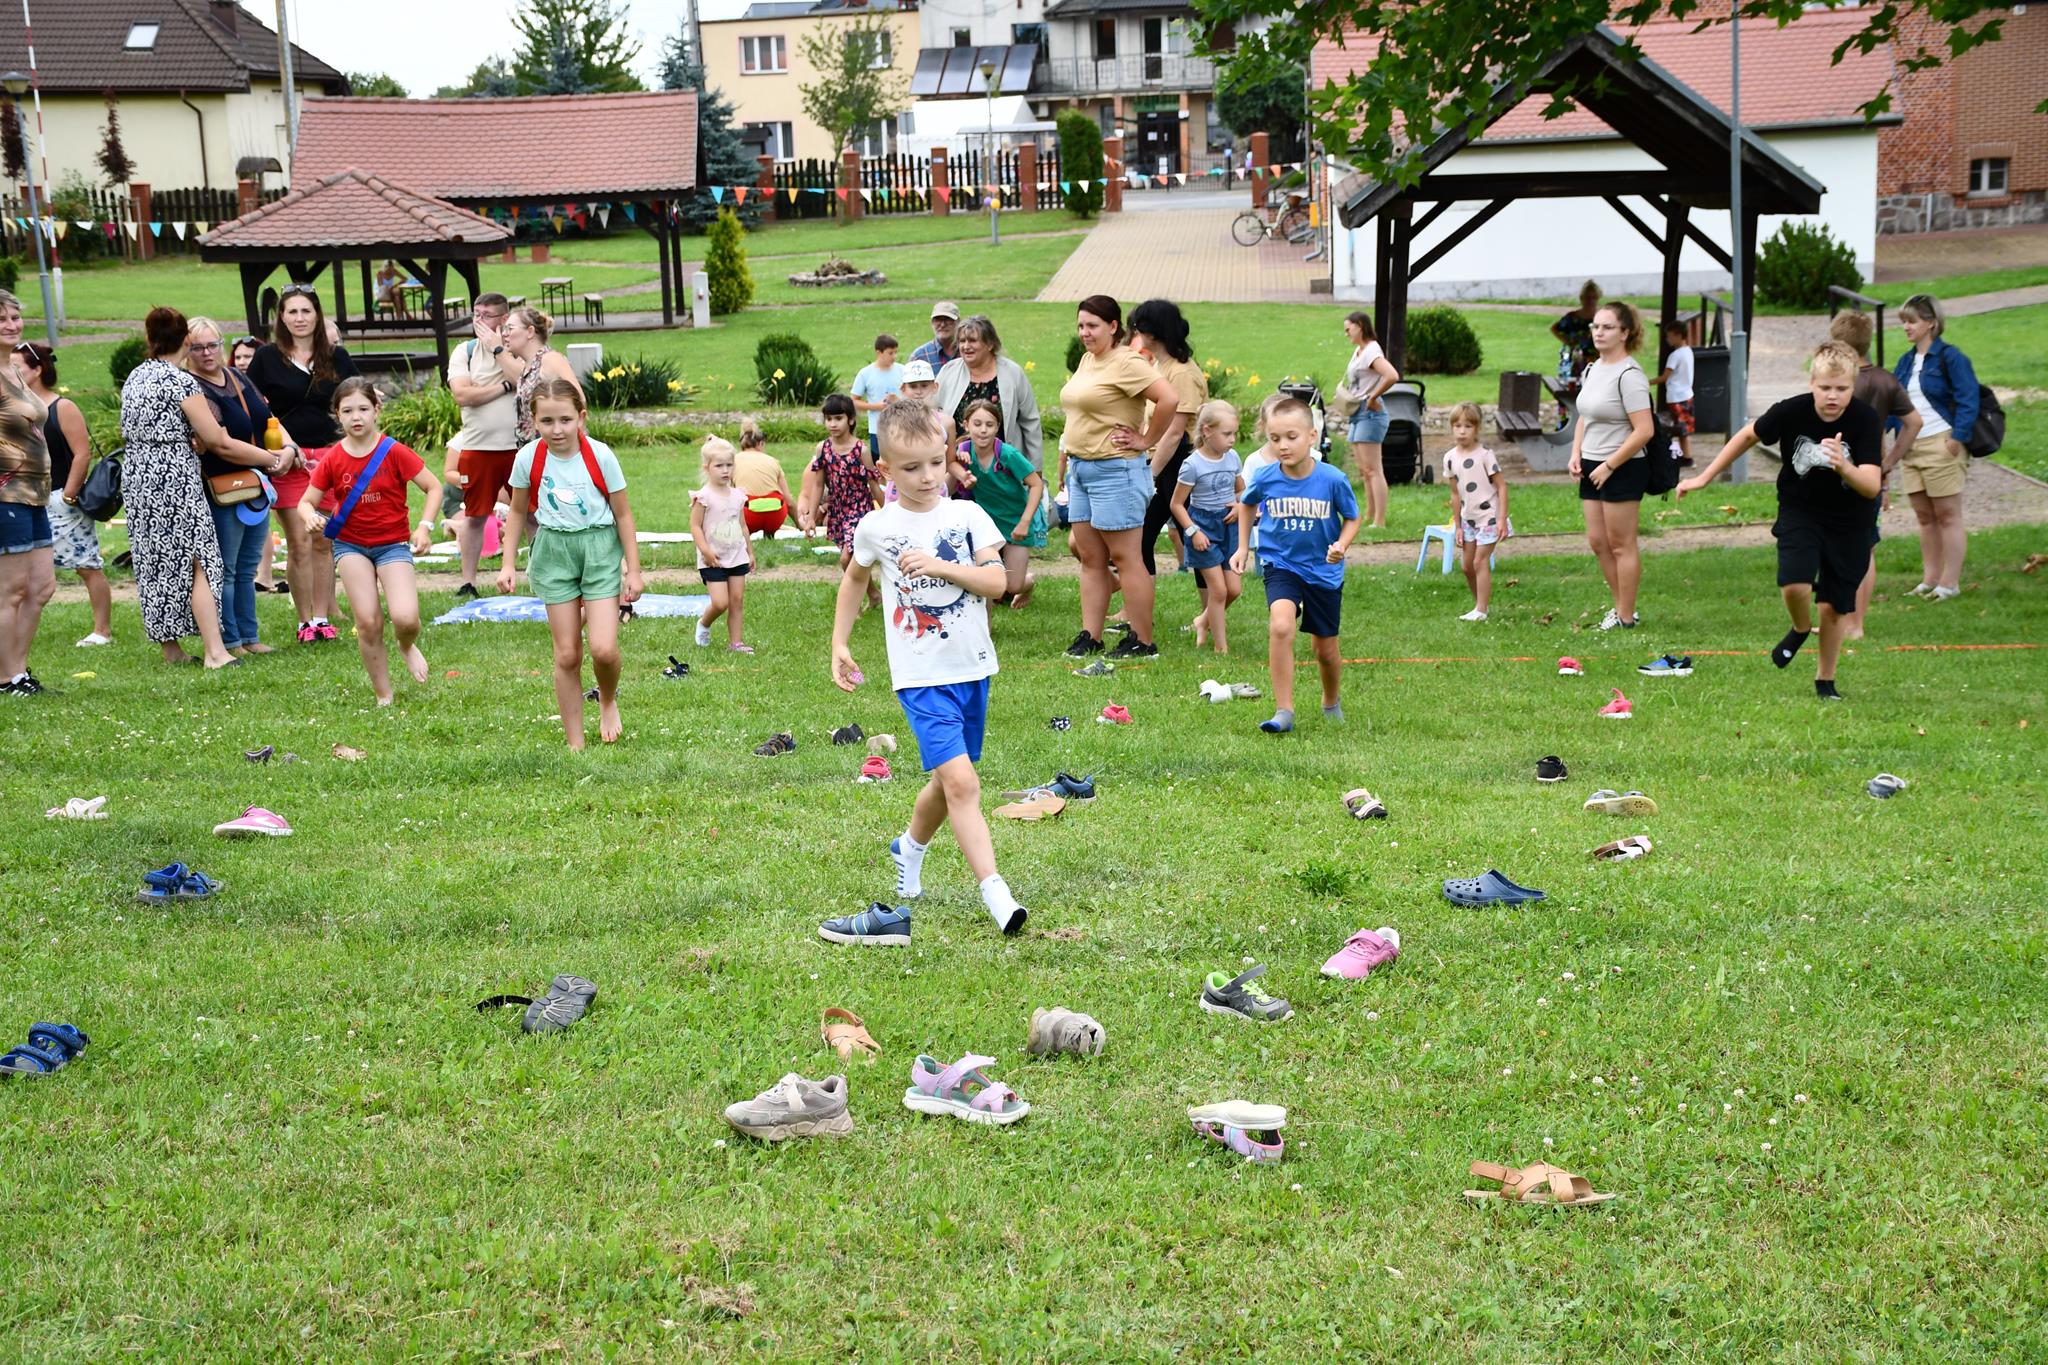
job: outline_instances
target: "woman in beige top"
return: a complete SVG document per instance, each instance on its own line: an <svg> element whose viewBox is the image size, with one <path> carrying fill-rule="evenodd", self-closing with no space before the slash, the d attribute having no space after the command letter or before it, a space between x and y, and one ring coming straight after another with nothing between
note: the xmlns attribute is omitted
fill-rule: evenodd
<svg viewBox="0 0 2048 1365"><path fill-rule="evenodd" d="M1060 441L1057 500L1069 508L1070 544L1081 567L1082 629L1065 653L1078 659L1103 650L1102 636L1111 596L1122 584L1132 631L1111 654L1119 659L1157 655L1153 639L1155 584L1142 559L1141 530L1154 487L1148 453L1158 448L1176 415L1179 396L1148 360L1125 345L1121 308L1114 299L1099 295L1082 300L1077 312L1077 330L1084 349L1079 365L1060 393L1066 422ZM1120 429L1141 429L1142 433L1128 450L1118 440ZM1149 424L1145 420L1145 403L1154 404Z"/></svg>
<svg viewBox="0 0 2048 1365"><path fill-rule="evenodd" d="M1598 629L1633 628L1638 624L1636 601L1640 582L1639 515L1648 480L1647 446L1654 433L1648 378L1632 355L1644 337L1637 310L1624 301L1601 304L1591 322L1591 335L1597 358L1583 373L1569 472L1581 478L1580 495L1589 540L1610 590L1612 602Z"/></svg>

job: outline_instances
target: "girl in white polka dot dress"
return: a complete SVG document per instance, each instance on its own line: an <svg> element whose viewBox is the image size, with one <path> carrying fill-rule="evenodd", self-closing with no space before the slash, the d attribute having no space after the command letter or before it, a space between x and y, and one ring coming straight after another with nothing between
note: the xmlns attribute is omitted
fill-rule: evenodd
<svg viewBox="0 0 2048 1365"><path fill-rule="evenodd" d="M1479 444L1482 416L1479 405L1464 401L1453 408L1450 421L1454 444L1444 457L1443 477L1450 494L1450 509L1455 543L1461 550L1464 573L1474 595L1474 608L1459 619L1473 623L1487 620L1492 586L1492 560L1495 545L1513 535L1508 513L1508 488L1493 451Z"/></svg>

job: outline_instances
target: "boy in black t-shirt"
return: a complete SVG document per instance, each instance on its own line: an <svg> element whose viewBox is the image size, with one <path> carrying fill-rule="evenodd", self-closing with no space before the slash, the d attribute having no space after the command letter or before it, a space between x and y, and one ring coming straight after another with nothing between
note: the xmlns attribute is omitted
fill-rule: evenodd
<svg viewBox="0 0 2048 1365"><path fill-rule="evenodd" d="M1810 361L1810 393L1778 403L1733 435L1707 468L1676 486L1679 499L1707 485L1735 459L1758 442L1777 446L1783 462L1778 480L1779 516L1773 530L1779 549L1778 580L1793 627L1772 651L1773 664L1786 668L1812 631L1812 600L1818 593L1820 650L1814 689L1822 699L1841 700L1834 680L1847 618L1855 612L1857 590L1871 562L1871 537L1881 489L1882 424L1875 410L1853 397L1859 359L1854 350L1838 340L1817 347Z"/></svg>

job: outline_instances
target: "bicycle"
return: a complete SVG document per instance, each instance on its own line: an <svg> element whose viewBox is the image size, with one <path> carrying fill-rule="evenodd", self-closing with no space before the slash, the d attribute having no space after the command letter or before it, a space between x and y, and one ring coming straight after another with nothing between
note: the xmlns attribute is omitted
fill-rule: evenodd
<svg viewBox="0 0 2048 1365"><path fill-rule="evenodd" d="M1258 208L1247 209L1234 219L1231 230L1234 240L1240 245L1251 247L1277 235L1296 245L1310 240L1315 234L1307 207L1298 195L1288 195L1284 204L1276 202L1270 206L1274 216L1269 220Z"/></svg>

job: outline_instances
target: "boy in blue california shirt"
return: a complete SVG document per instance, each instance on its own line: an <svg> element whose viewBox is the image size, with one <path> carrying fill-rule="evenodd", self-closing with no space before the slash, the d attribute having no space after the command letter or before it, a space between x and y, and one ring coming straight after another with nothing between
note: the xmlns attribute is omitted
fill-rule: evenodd
<svg viewBox="0 0 2048 1365"><path fill-rule="evenodd" d="M1269 610L1269 665L1277 711L1259 727L1270 735L1290 732L1294 721L1295 640L1299 626L1311 636L1322 687L1323 714L1329 721L1343 721L1339 698L1341 597L1345 555L1361 526L1354 490L1345 474L1313 458L1313 416L1305 401L1289 397L1271 405L1266 420L1268 445L1278 462L1255 471L1237 507L1240 547L1230 563L1233 572L1243 574L1255 515L1260 528L1260 549Z"/></svg>

